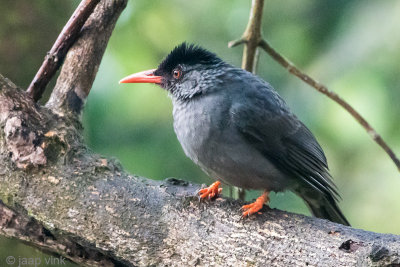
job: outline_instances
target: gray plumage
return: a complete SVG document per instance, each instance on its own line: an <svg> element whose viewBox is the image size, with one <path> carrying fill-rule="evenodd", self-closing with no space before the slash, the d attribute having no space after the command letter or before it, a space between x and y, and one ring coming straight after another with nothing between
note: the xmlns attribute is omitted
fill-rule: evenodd
<svg viewBox="0 0 400 267"><path fill-rule="evenodd" d="M225 63L212 53L198 47L182 44L173 50L154 73L163 77L162 87L169 91L173 101L174 129L185 153L211 177L232 185L247 189L263 189L277 192L287 190L291 190L304 199L314 215L347 225L350 225L336 204L338 194L329 174L326 158L323 151L313 135L307 128L290 110L284 101L269 83L248 72ZM170 72L178 68L183 75L176 80Z"/></svg>

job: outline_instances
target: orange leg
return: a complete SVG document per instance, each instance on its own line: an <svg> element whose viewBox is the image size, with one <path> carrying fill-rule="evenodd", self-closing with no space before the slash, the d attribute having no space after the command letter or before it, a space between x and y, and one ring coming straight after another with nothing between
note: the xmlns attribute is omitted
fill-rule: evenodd
<svg viewBox="0 0 400 267"><path fill-rule="evenodd" d="M264 203L269 201L269 192L267 191L265 191L261 196L256 199L256 201L250 204L242 206L243 214L242 212L242 217L245 217L253 214L259 211L263 207Z"/></svg>
<svg viewBox="0 0 400 267"><path fill-rule="evenodd" d="M218 196L222 192L222 188L219 188L220 182L218 181L216 181L208 187L200 190L198 194L199 194L200 199L203 199L208 198L209 200L214 198Z"/></svg>

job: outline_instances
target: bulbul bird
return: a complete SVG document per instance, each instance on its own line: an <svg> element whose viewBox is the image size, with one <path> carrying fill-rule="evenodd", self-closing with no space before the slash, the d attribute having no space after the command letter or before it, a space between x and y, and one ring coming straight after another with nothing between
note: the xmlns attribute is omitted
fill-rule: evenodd
<svg viewBox="0 0 400 267"><path fill-rule="evenodd" d="M346 225L350 225L337 205L339 195L328 171L327 161L322 149L311 132L290 110L286 103L270 84L253 74L224 62L215 54L196 45L183 43L171 51L156 69L136 73L122 79L119 83L155 83L168 91L173 103L174 130L186 155L208 175L217 179L212 185L199 191L200 198L214 199L221 193L220 182L247 189L260 189L265 191L254 203L242 207L244 217L258 212L269 199L269 192L291 190L303 199L314 216Z"/></svg>

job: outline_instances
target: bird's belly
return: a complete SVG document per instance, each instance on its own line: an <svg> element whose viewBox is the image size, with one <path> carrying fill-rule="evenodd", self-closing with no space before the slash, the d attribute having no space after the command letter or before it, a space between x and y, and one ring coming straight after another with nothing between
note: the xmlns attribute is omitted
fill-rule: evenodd
<svg viewBox="0 0 400 267"><path fill-rule="evenodd" d="M263 156L255 149L250 146L238 135L234 136L232 132L228 135L223 135L215 140L211 144L207 146L208 153L206 153L206 158L202 158L201 161L204 166L211 174L216 179L220 179L229 184L240 187L250 189L265 189L275 191L281 191L285 189L289 183L289 179L282 173L267 159Z"/></svg>
<svg viewBox="0 0 400 267"><path fill-rule="evenodd" d="M174 129L186 155L190 158L205 171L208 175L217 180L221 180L226 183L236 186L249 189L265 189L275 191L283 191L289 184L289 179L282 173L266 158L256 149L249 145L240 135L236 130L234 126L221 122L219 114L211 114L200 109L190 108L190 111L178 106L174 110Z"/></svg>

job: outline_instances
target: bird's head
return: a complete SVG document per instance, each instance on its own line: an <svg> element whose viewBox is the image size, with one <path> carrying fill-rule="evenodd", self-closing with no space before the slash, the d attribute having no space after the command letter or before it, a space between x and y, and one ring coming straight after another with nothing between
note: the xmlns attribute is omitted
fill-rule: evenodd
<svg viewBox="0 0 400 267"><path fill-rule="evenodd" d="M216 77L221 73L221 67L227 65L223 61L214 54L198 46L190 44L183 43L173 49L170 53L161 63L157 69L153 69L133 74L122 79L119 83L154 83L169 91L172 96L179 99L187 99L203 93L208 89L215 84Z"/></svg>

